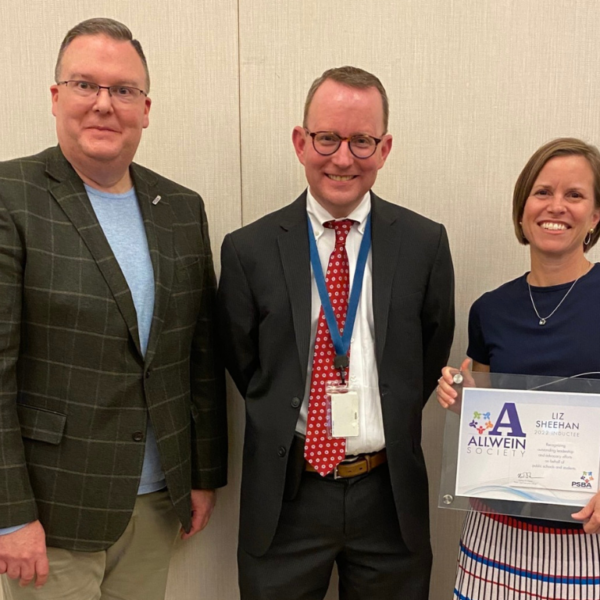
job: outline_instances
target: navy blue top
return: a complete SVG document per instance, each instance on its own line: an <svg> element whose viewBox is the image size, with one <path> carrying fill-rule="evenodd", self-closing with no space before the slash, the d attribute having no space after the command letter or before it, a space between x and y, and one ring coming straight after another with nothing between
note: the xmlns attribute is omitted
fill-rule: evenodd
<svg viewBox="0 0 600 600"><path fill-rule="evenodd" d="M550 376L571 376L586 372L600 371L600 267L596 264L585 276L581 277L563 303L545 325L540 326L529 296L526 274L480 297L471 307L469 318L469 343L467 355L478 362L490 366L490 372L516 374ZM539 314L545 318L555 309L573 283L545 287L531 287L533 298Z"/></svg>
<svg viewBox="0 0 600 600"><path fill-rule="evenodd" d="M541 325L532 305L526 280L528 273L483 295L472 305L469 316L469 343L467 355L475 361L490 366L491 373L497 373L567 377L583 373L600 371L600 267L596 264L587 274L579 279L563 303L545 325ZM561 301L571 286L570 283L546 287L531 287L533 299L541 317L547 317ZM550 527L581 528L581 524L570 522L560 522L520 517L521 521ZM490 506L501 510L501 501L485 501Z"/></svg>

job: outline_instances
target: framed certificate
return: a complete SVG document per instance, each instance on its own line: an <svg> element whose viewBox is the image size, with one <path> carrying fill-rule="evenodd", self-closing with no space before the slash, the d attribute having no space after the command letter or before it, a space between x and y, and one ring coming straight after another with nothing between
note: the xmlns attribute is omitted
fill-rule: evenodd
<svg viewBox="0 0 600 600"><path fill-rule="evenodd" d="M467 509L477 501L492 512L561 520L572 520L570 514L586 504L598 490L600 459L600 380L538 377L484 373L474 373L463 381L459 415L448 412L445 429L443 462L439 506L444 508Z"/></svg>

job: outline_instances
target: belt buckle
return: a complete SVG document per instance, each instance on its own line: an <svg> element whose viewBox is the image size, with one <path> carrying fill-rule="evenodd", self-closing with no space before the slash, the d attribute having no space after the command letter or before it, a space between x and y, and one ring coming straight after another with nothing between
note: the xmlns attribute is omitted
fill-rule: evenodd
<svg viewBox="0 0 600 600"><path fill-rule="evenodd" d="M337 480L342 478L341 474L340 476L339 473L339 464L342 464L340 463L337 465L336 465L333 471L333 476L334 480Z"/></svg>

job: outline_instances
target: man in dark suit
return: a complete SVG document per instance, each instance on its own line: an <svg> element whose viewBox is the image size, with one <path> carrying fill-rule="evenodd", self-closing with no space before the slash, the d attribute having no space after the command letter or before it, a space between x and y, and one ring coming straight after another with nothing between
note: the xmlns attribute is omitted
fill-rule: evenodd
<svg viewBox="0 0 600 600"><path fill-rule="evenodd" d="M293 130L294 149L305 168L308 188L295 202L225 237L222 249L222 272L218 295L223 351L227 367L247 404L238 556L242 600L316 600L325 597L333 564L338 563L340 599L427 600L431 560L429 535L427 477L421 446L421 413L449 353L453 334L453 272L445 227L379 198L370 190L391 149L392 137L387 133L388 103L384 88L376 77L352 66L329 70L312 84L305 106L304 125Z"/></svg>
<svg viewBox="0 0 600 600"><path fill-rule="evenodd" d="M170 553L180 528L184 539L203 529L215 503L214 489L225 484L227 445L222 373L213 354L215 279L203 201L197 194L132 162L150 111L148 69L142 49L127 27L111 19L91 19L72 28L61 45L52 92L52 112L56 118L58 145L33 156L0 163L0 561L4 599L163 599Z"/></svg>

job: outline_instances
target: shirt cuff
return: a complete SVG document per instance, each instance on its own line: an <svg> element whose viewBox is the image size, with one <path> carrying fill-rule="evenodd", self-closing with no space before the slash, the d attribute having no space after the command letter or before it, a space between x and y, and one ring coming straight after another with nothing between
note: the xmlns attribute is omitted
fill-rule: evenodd
<svg viewBox="0 0 600 600"><path fill-rule="evenodd" d="M25 524L20 525L4 528L0 528L0 536L10 534L15 532L23 528L27 525L27 523Z"/></svg>

